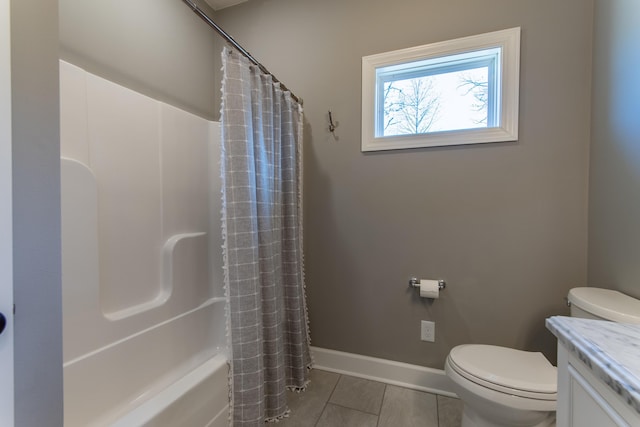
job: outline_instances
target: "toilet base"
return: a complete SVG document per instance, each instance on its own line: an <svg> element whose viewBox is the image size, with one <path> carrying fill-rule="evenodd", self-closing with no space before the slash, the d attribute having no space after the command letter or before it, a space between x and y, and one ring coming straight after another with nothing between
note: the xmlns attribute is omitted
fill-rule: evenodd
<svg viewBox="0 0 640 427"><path fill-rule="evenodd" d="M461 427L519 427L512 424L497 424L480 416L471 408L467 405L464 405ZM548 417L533 425L527 424L527 427L556 427L556 422L555 413L548 415Z"/></svg>

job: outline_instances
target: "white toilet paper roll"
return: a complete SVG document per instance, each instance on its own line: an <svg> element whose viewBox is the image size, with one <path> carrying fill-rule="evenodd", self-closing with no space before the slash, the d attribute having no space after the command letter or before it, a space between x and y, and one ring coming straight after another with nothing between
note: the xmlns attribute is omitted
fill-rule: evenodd
<svg viewBox="0 0 640 427"><path fill-rule="evenodd" d="M420 280L419 286L420 292L420 297L436 299L439 298L439 285L438 280Z"/></svg>

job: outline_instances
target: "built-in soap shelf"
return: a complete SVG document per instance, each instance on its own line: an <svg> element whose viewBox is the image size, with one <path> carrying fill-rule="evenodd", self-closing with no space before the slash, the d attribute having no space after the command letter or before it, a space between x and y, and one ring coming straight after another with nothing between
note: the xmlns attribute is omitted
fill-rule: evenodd
<svg viewBox="0 0 640 427"><path fill-rule="evenodd" d="M202 287L206 284L206 261L202 255L207 253L207 232L201 232L176 234L170 237L164 244L162 252L162 280L157 296L151 300L116 312L103 313L110 320L118 320L151 310L164 304L174 294L174 283L179 282L187 290L190 284L184 282L196 280L200 276L200 283L193 283ZM188 277L181 277L176 281L176 275L185 276L185 272ZM193 268L191 272L184 271Z"/></svg>
<svg viewBox="0 0 640 427"><path fill-rule="evenodd" d="M174 264L176 257L176 253L180 251L183 246L195 243L196 240L205 240L206 232L195 232L193 233L182 233L171 236L165 243L163 247L163 263L162 286L162 293L167 295L167 299L170 296L174 287L175 280L174 275Z"/></svg>
<svg viewBox="0 0 640 427"><path fill-rule="evenodd" d="M153 309L166 303L172 295L174 291L174 284L176 283L175 272L182 271L186 268L179 269L176 265L176 259L183 261L181 264L191 264L196 270L200 269L203 274L201 283L195 284L206 287L206 264L197 266L198 260L193 258L198 256L198 252L206 254L207 232L197 232L195 233L185 233L172 236L165 242L162 252L162 279L158 294L152 300L114 312L103 313L106 318L113 321L119 320L139 314ZM198 271L193 271L189 276L198 276ZM189 252L188 255L181 254L182 251ZM184 285L184 278L179 282Z"/></svg>

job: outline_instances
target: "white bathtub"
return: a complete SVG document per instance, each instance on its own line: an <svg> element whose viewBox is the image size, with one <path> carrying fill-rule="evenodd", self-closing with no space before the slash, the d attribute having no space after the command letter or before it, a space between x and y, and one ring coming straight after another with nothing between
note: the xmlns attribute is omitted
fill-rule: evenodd
<svg viewBox="0 0 640 427"><path fill-rule="evenodd" d="M216 343L224 343L224 298L215 298L195 309L64 364L65 427L98 427L111 426L130 427L147 426L170 427L198 427L227 425L228 396L227 361L225 348L217 347Z"/></svg>
<svg viewBox="0 0 640 427"><path fill-rule="evenodd" d="M204 363L139 406L111 423L112 427L148 426L167 427L177 426L186 427L225 427L229 425L228 416L228 394L227 381L228 367L226 355L218 354Z"/></svg>

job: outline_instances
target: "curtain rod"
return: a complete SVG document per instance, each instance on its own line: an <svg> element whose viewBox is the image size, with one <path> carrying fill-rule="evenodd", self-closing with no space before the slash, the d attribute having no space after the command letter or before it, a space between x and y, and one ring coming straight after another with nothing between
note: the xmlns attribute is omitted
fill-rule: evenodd
<svg viewBox="0 0 640 427"><path fill-rule="evenodd" d="M194 0L183 0L192 10L230 44L255 65L264 73L270 75L275 82L278 83L283 91L288 91L293 99L297 102L302 105L303 103L302 99L298 97L294 94L263 65L257 60L245 49L218 25L196 4Z"/></svg>

